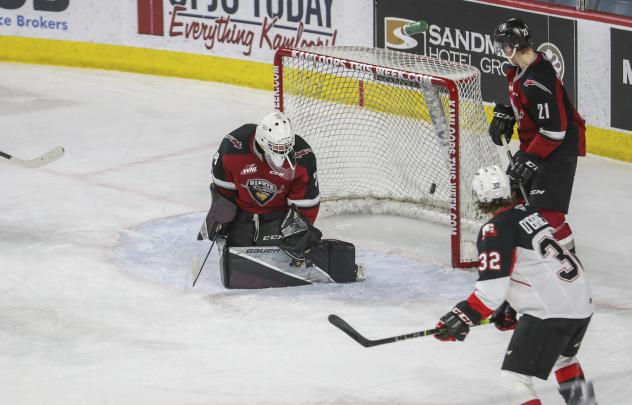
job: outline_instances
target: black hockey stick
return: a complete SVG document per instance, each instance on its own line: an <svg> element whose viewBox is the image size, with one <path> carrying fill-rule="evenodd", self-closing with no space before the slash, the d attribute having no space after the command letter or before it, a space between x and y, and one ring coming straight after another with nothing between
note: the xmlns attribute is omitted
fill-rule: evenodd
<svg viewBox="0 0 632 405"><path fill-rule="evenodd" d="M337 315L331 314L328 318L329 322L344 332L361 345L365 347L371 347L410 339L432 335L442 332L445 328L435 328L396 336L375 340L370 340L363 336L345 321ZM480 322L481 325L493 322L493 319L485 319Z"/></svg>
<svg viewBox="0 0 632 405"><path fill-rule="evenodd" d="M15 163L27 168L36 168L44 166L60 158L64 155L65 151L63 147L56 147L44 154L35 158L31 159L22 159L4 152L0 151L0 156Z"/></svg>
<svg viewBox="0 0 632 405"><path fill-rule="evenodd" d="M504 136L501 135L501 141L503 145L505 148L507 155L509 159L509 165L511 165L513 160L507 141ZM519 187L523 198L525 202L525 205L529 205L529 204L525 190L523 185L522 182L518 182Z"/></svg>
<svg viewBox="0 0 632 405"><path fill-rule="evenodd" d="M195 287L197 281L209 256L216 242L217 238L217 233L220 225L218 222L215 226L215 228L214 233L213 231L214 236L212 240L212 243L207 253L203 262L199 268L199 270L196 265L198 262L196 258L193 263L193 267L194 275L196 271L198 273L197 274L194 278L194 280L191 287Z"/></svg>

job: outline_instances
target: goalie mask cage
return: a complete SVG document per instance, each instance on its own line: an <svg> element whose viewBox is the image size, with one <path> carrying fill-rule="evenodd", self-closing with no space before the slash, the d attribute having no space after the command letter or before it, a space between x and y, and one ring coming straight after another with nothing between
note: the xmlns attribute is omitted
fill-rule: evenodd
<svg viewBox="0 0 632 405"><path fill-rule="evenodd" d="M487 134L488 127L480 94L480 72L472 66L406 53L378 48L334 46L293 49L280 49L276 52L274 71L276 109L285 112L291 120L295 132L305 138L312 148L317 158L322 207L325 214L374 213L402 215L447 224L451 230L452 266L457 267L472 267L477 265L476 235L484 219L472 200L471 181L478 168L500 163L495 147Z"/></svg>

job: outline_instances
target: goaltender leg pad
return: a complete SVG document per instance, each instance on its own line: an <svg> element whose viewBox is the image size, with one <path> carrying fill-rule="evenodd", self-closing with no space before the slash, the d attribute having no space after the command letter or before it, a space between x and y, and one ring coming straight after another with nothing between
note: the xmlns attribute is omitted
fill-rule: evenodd
<svg viewBox="0 0 632 405"><path fill-rule="evenodd" d="M355 262L355 247L352 243L331 239L323 239L321 244L315 246L310 250L309 255L310 260L318 267L326 270L334 281L339 282L356 282L358 267Z"/></svg>
<svg viewBox="0 0 632 405"><path fill-rule="evenodd" d="M253 289L276 287L289 287L307 285L317 283L326 283L335 281L324 271L316 265L307 267L304 262L297 265L295 261L279 247L275 246L266 247L248 246L246 247L225 247L220 263L222 283L226 288Z"/></svg>

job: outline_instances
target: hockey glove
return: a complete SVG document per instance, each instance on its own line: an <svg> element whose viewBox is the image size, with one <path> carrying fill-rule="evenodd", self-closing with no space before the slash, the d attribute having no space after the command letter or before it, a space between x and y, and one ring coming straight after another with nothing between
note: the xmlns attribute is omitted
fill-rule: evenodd
<svg viewBox="0 0 632 405"><path fill-rule="evenodd" d="M505 331L512 330L516 328L518 322L516 317L517 313L509 304L506 300L494 313L492 317L494 324L497 329L501 331Z"/></svg>
<svg viewBox="0 0 632 405"><path fill-rule="evenodd" d="M435 338L442 341L463 341L469 332L470 326L473 326L479 323L482 317L478 312L471 308L467 301L461 301L449 312L440 319L435 328L441 328L445 330L434 335Z"/></svg>
<svg viewBox="0 0 632 405"><path fill-rule="evenodd" d="M514 113L512 108L509 106L501 104L497 104L494 108L492 121L489 128L489 134L493 142L498 146L502 146L501 135L509 142L512 136L515 123Z"/></svg>
<svg viewBox="0 0 632 405"><path fill-rule="evenodd" d="M283 243L279 246L285 250L305 252L321 242L322 232L311 224L310 221L299 213L295 205L292 205L281 225L281 233L283 236Z"/></svg>
<svg viewBox="0 0 632 405"><path fill-rule="evenodd" d="M512 182L521 183L527 183L538 170L540 161L538 157L518 150L514 156L512 161L509 166L506 173Z"/></svg>

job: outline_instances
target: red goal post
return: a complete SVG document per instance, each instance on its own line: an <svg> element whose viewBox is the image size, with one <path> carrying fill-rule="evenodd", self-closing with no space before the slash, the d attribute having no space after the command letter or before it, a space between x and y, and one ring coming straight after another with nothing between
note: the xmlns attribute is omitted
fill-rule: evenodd
<svg viewBox="0 0 632 405"><path fill-rule="evenodd" d="M374 48L334 46L297 49L278 49L274 62L274 98L275 108L288 114L297 133L305 138L314 150L318 161L318 176L323 204L333 214L356 212L384 213L415 217L447 224L451 230L452 266L457 267L472 267L478 264L475 241L477 231L484 218L476 209L471 199L470 184L474 172L481 166L499 163L498 153L486 134L487 126L480 94L480 73L475 67L396 51Z"/></svg>

